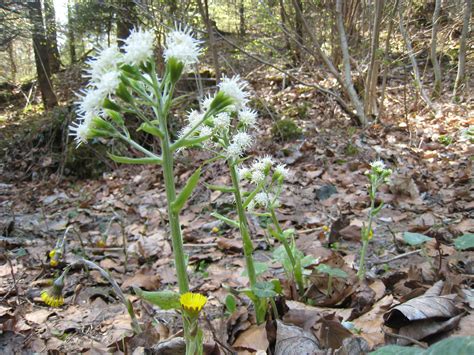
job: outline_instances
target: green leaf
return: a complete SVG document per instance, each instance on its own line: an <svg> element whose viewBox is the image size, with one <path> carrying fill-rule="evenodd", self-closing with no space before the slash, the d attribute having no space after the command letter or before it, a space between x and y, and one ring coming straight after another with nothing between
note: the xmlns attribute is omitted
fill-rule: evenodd
<svg viewBox="0 0 474 355"><path fill-rule="evenodd" d="M198 168L190 177L183 188L179 195L177 197L175 201L171 204L171 208L174 213L179 213L190 196L191 195L199 180L201 172L201 168Z"/></svg>
<svg viewBox="0 0 474 355"><path fill-rule="evenodd" d="M142 291L140 288L134 287L134 290L138 297L142 298L148 302L158 306L164 310L177 309L181 308L180 297L179 293L167 290L161 291L150 292L146 291Z"/></svg>
<svg viewBox="0 0 474 355"><path fill-rule="evenodd" d="M108 153L109 158L118 163L131 164L160 164L162 163L162 159L157 157L158 158L147 158L149 157L143 158L132 158L114 155L115 154Z"/></svg>
<svg viewBox="0 0 474 355"><path fill-rule="evenodd" d="M104 109L105 113L116 123L120 126L123 126L124 124L124 120L121 114L115 110L108 109Z"/></svg>
<svg viewBox="0 0 474 355"><path fill-rule="evenodd" d="M474 354L474 336L465 336L461 337L452 337L443 340L429 347L422 355L434 355L457 354Z"/></svg>
<svg viewBox="0 0 474 355"><path fill-rule="evenodd" d="M414 246L422 244L433 239L423 234L418 233L404 232L403 237L404 241L408 244Z"/></svg>
<svg viewBox="0 0 474 355"><path fill-rule="evenodd" d="M258 262L254 262L254 267L256 275L257 276L263 273L268 270L268 266L266 263ZM242 273L241 276L246 277L248 277L248 272L246 268Z"/></svg>
<svg viewBox="0 0 474 355"><path fill-rule="evenodd" d="M420 348L416 347L409 347L394 345L389 345L378 349L375 351L368 353L371 355L424 355L424 350Z"/></svg>
<svg viewBox="0 0 474 355"><path fill-rule="evenodd" d="M226 193L234 193L235 191L236 190L232 187L225 186L219 185L214 185L205 183L205 186L209 189L214 191L218 191Z"/></svg>
<svg viewBox="0 0 474 355"><path fill-rule="evenodd" d="M270 282L272 283L274 287L274 291L279 294L282 294L282 287L280 281L281 280L276 279L272 279Z"/></svg>
<svg viewBox="0 0 474 355"><path fill-rule="evenodd" d="M170 148L173 152L174 151L182 147L189 147L194 146L202 142L207 140L210 136L203 136L203 137L188 139L181 139L173 143Z"/></svg>
<svg viewBox="0 0 474 355"><path fill-rule="evenodd" d="M233 313L237 309L237 305L236 302L235 297L230 294L226 296L225 303L227 309L229 313Z"/></svg>
<svg viewBox="0 0 474 355"><path fill-rule="evenodd" d="M143 131L159 138L162 139L164 136L160 129L157 127L153 125L148 123L149 122L143 122L137 130L138 131Z"/></svg>
<svg viewBox="0 0 474 355"><path fill-rule="evenodd" d="M456 249L461 250L471 249L474 248L474 234L465 234L455 239L455 243L454 244Z"/></svg>
<svg viewBox="0 0 474 355"><path fill-rule="evenodd" d="M305 255L301 260L301 265L304 269L305 268L309 266L317 263L318 261L317 259L310 255Z"/></svg>
<svg viewBox="0 0 474 355"><path fill-rule="evenodd" d="M344 271L341 269L337 268L333 268L328 265L324 264L319 264L316 268L316 269L318 272L327 274L334 277L341 278L347 278L348 274Z"/></svg>
<svg viewBox="0 0 474 355"><path fill-rule="evenodd" d="M216 212L214 212L210 215L222 221L230 226L234 228L239 228L239 223L236 221L232 219L226 217Z"/></svg>
<svg viewBox="0 0 474 355"><path fill-rule="evenodd" d="M258 282L256 283L254 288L251 289L254 294L259 298L264 298L275 297L277 294L274 289L275 287L273 283L271 282L265 281L261 281L263 282Z"/></svg>

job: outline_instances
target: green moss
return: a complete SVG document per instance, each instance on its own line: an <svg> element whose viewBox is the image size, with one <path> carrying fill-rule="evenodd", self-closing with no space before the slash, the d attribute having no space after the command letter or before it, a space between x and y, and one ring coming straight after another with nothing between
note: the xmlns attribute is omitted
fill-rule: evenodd
<svg viewBox="0 0 474 355"><path fill-rule="evenodd" d="M302 133L302 129L298 127L298 126L293 120L287 119L283 119L278 121L272 126L271 133L273 138L277 140L284 141L289 141L301 137Z"/></svg>

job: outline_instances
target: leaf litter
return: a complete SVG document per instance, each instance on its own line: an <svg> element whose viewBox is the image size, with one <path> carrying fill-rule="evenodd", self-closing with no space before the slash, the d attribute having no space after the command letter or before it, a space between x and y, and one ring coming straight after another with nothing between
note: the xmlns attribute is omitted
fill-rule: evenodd
<svg viewBox="0 0 474 355"><path fill-rule="evenodd" d="M331 293L327 292L328 274L317 272L314 264L307 295L312 305L297 303L292 282L282 282L287 300L277 301L279 319L270 319L262 326L257 326L247 299L238 295L236 311L228 312L223 305L230 290L245 286L249 279L243 274L242 248L237 231L210 217L209 210L226 211L232 202L227 193L198 189L183 212L182 225L186 251L190 252L189 269L193 290L210 296L206 312L205 340L207 354L229 353L229 348L246 355L270 350L275 354L336 352L342 354L365 352L386 344L406 345L421 342L427 345L449 335L474 335L471 325L474 264L468 239L454 242L457 237L474 233L472 173L471 147L459 140L447 146L436 143L436 129L443 134L456 134L455 127L466 127L471 124L469 111L457 112L447 103L444 108L450 122L420 114L413 122L414 137L410 138L396 120L400 112L394 103L387 122L354 132L341 114L326 121L323 99L315 94L300 98L311 103L308 117L301 122L305 127L304 138L283 145L269 136L270 117L262 118L261 144L252 152L256 155L275 151L276 159L289 165L296 175L286 183L278 215L285 228L296 228L297 247L323 264L346 271L347 278L334 278ZM182 348L179 319L174 312L159 310L130 296L140 320L148 330L141 338L134 337L127 312L105 280L95 272L77 274L66 283L64 307L52 309L40 302L39 293L59 271L49 265L48 254L68 227L66 262L70 262L85 255L108 270L127 295L135 287L151 290L176 287L167 223L164 189L159 173L146 168L124 167L93 180L62 179L19 181L19 172L1 171L6 180L0 184L0 246L3 255L0 267L0 323L3 334L0 345L7 352L13 344L24 351L95 352L149 349L157 353L179 354ZM375 235L369 248L369 284L357 281L354 270L360 245L360 231L367 214L368 202L365 172L376 157L386 161L395 171L390 185L383 188L379 197L386 205L375 222ZM257 259L270 265L262 277L286 279L280 264L270 262L272 250L279 245L266 236L264 221L250 218ZM296 84L275 95L277 88L259 87L257 94L278 112L300 95ZM224 185L229 182L222 165L214 164L202 173L208 184ZM185 153L178 161L179 185L183 184L191 173L185 161L206 159L204 153ZM427 243L405 243L403 236L405 232L422 234ZM355 155L347 155L347 142L354 142ZM32 171L50 166L44 158ZM467 245L464 251L454 248L460 245Z"/></svg>

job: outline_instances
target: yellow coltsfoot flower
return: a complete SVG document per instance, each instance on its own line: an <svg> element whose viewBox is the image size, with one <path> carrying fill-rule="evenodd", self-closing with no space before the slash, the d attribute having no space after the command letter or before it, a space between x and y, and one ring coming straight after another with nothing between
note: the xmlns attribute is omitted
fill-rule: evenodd
<svg viewBox="0 0 474 355"><path fill-rule="evenodd" d="M64 278L65 274L64 273L54 281L52 286L46 290L42 291L40 296L44 303L52 307L61 307L64 303L64 298L62 293L64 286Z"/></svg>
<svg viewBox="0 0 474 355"><path fill-rule="evenodd" d="M180 297L180 302L183 309L185 311L191 315L198 315L207 302L207 297L201 294L197 293L188 292L183 294Z"/></svg>

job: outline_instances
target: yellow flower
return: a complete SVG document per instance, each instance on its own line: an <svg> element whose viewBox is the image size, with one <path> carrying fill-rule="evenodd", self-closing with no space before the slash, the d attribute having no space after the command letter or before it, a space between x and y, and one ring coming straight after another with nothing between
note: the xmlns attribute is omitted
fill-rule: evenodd
<svg viewBox="0 0 474 355"><path fill-rule="evenodd" d="M206 303L208 298L201 294L197 293L188 292L183 294L180 297L180 302L183 309L187 312L193 315L197 315L202 309Z"/></svg>
<svg viewBox="0 0 474 355"><path fill-rule="evenodd" d="M53 293L49 294L51 289L47 290L45 290L41 292L41 298L45 304L46 303L48 306L55 307L59 307L63 305L64 303L64 299L62 296L56 297L58 296L53 295Z"/></svg>
<svg viewBox="0 0 474 355"><path fill-rule="evenodd" d="M54 249L49 252L50 264L51 267L55 267L58 266L60 258L61 258L61 253L56 249Z"/></svg>
<svg viewBox="0 0 474 355"><path fill-rule="evenodd" d="M219 228L217 227L213 227L211 231L213 233L218 233L219 232Z"/></svg>
<svg viewBox="0 0 474 355"><path fill-rule="evenodd" d="M64 281L65 273L64 273L54 281L52 286L46 290L41 292L41 298L43 302L52 307L61 307L64 303L64 298L62 293L64 286Z"/></svg>
<svg viewBox="0 0 474 355"><path fill-rule="evenodd" d="M330 230L331 229L327 226L325 224L322 228L324 232L329 232Z"/></svg>

